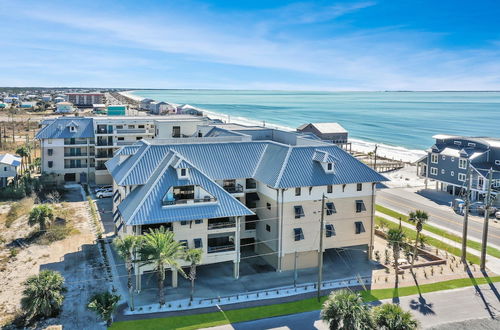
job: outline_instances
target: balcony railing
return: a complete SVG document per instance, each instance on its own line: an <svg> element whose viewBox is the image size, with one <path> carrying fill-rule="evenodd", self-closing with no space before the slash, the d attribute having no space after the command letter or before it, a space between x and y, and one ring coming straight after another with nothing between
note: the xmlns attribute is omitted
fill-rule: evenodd
<svg viewBox="0 0 500 330"><path fill-rule="evenodd" d="M94 157L99 158L111 158L114 156L111 154L112 155L108 154L98 154Z"/></svg>
<svg viewBox="0 0 500 330"><path fill-rule="evenodd" d="M212 198L193 199L189 199L169 200L162 200L162 206L177 205L189 204L196 203L202 203L215 202L218 200L214 197L210 197Z"/></svg>
<svg viewBox="0 0 500 330"><path fill-rule="evenodd" d="M225 186L223 187L227 192L232 193L242 193L243 191L243 186L241 184L237 184L233 186Z"/></svg>
<svg viewBox="0 0 500 330"><path fill-rule="evenodd" d="M100 166L96 166L95 169L98 170L107 170L107 168L103 165L98 165Z"/></svg>
<svg viewBox="0 0 500 330"><path fill-rule="evenodd" d="M65 139L64 141L64 145L85 145L87 144L87 140L69 140ZM91 141L90 144L93 144L93 141Z"/></svg>
<svg viewBox="0 0 500 330"><path fill-rule="evenodd" d="M64 156L67 157L81 157L88 156L88 155L92 156L95 154L93 153L89 153L91 154L85 153L64 153Z"/></svg>
<svg viewBox="0 0 500 330"><path fill-rule="evenodd" d="M111 141L99 141L98 139L97 144L97 146L113 146L113 142Z"/></svg>
<svg viewBox="0 0 500 330"><path fill-rule="evenodd" d="M116 144L118 146L132 145L138 141L117 141Z"/></svg>
<svg viewBox="0 0 500 330"><path fill-rule="evenodd" d="M223 252L234 251L235 249L234 243L233 245L227 245L213 246L209 246L207 247L208 253L214 253Z"/></svg>
<svg viewBox="0 0 500 330"><path fill-rule="evenodd" d="M208 228L209 230L214 229L220 229L227 228L231 228L236 226L236 224L234 220L220 221L211 223L209 218Z"/></svg>
<svg viewBox="0 0 500 330"><path fill-rule="evenodd" d="M64 168L68 169L69 168L87 168L87 164L82 164L78 165L76 164L72 165L70 164L66 164L65 163Z"/></svg>
<svg viewBox="0 0 500 330"><path fill-rule="evenodd" d="M118 129L116 130L117 134L144 134L148 131L145 129Z"/></svg>
<svg viewBox="0 0 500 330"><path fill-rule="evenodd" d="M98 134L113 134L113 130L111 129L100 129L98 128L95 133Z"/></svg>

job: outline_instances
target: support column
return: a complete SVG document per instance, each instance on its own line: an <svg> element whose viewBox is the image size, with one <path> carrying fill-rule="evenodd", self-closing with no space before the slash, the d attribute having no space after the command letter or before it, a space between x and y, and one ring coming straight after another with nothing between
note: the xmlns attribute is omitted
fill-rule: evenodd
<svg viewBox="0 0 500 330"><path fill-rule="evenodd" d="M140 293L142 288L141 287L141 274L140 267L138 263L135 263L134 267L135 277L136 282L135 287L136 293Z"/></svg>
<svg viewBox="0 0 500 330"><path fill-rule="evenodd" d="M237 216L239 217L236 217L236 221L235 244L236 258L234 264L234 277L235 279L239 279L239 270L241 253L240 248L240 239L241 221L241 217Z"/></svg>
<svg viewBox="0 0 500 330"><path fill-rule="evenodd" d="M172 286L173 288L177 288L178 286L178 271L176 269L172 269Z"/></svg>
<svg viewBox="0 0 500 330"><path fill-rule="evenodd" d="M455 187L456 189L455 185L452 185L452 193L454 197L455 195Z"/></svg>
<svg viewBox="0 0 500 330"><path fill-rule="evenodd" d="M436 180L436 191L440 190L439 189L439 184Z"/></svg>

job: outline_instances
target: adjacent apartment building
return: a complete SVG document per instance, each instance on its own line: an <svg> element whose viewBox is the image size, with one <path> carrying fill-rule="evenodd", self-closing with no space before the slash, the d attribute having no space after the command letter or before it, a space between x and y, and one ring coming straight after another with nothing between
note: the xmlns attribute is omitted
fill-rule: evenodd
<svg viewBox="0 0 500 330"><path fill-rule="evenodd" d="M471 186L471 201L483 200L488 188L488 170L493 169L493 194L497 194L500 189L500 139L480 137L470 137L446 135L437 135L432 137L436 140L434 145L427 151L427 155L417 161L417 174L421 177L435 181L437 190L445 191L453 195L462 196L467 186L467 172L469 168L469 174Z"/></svg>
<svg viewBox="0 0 500 330"><path fill-rule="evenodd" d="M168 138L172 139L195 134L198 125L206 124L208 119L203 117L183 116L155 116L133 117L126 116L80 117L67 117L44 120L36 137L41 143L41 161L42 173L50 174L54 181L59 183L66 182L74 182L102 184L110 184L112 180L105 166L105 162L113 157L115 151L123 146L133 144L142 139Z"/></svg>
<svg viewBox="0 0 500 330"><path fill-rule="evenodd" d="M95 104L101 104L105 103L104 93L67 93L66 95L68 103L69 102L70 102L76 106L81 107L92 107L94 103Z"/></svg>
<svg viewBox="0 0 500 330"><path fill-rule="evenodd" d="M163 226L174 232L176 238L190 248L201 248L203 252L203 264L234 262L234 277L239 278L239 267L242 255L261 255L276 271L315 267L318 263L320 223L323 196L325 197L324 220L324 250L343 247L364 246L370 255L373 246L374 212L376 183L388 180L337 146L303 135L258 127L219 124L215 126L198 127L198 135L178 143L160 139L139 141L136 145L122 147L106 165L113 178L113 217L118 235L141 235L151 229ZM148 266L135 267L138 274L150 271ZM177 282L177 274L174 270L172 277L174 287Z"/></svg>

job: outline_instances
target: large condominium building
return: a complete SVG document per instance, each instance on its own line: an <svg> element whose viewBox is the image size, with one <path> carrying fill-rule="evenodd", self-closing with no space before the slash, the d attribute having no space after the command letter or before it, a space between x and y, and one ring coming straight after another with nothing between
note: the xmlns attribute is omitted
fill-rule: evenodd
<svg viewBox="0 0 500 330"><path fill-rule="evenodd" d="M66 94L67 98L67 101L72 103L76 106L87 107L92 107L93 104L101 104L105 103L104 97L104 93L68 93Z"/></svg>
<svg viewBox="0 0 500 330"><path fill-rule="evenodd" d="M364 246L368 252L373 246L373 230L376 183L388 180L371 169L337 146L317 140L310 136L259 127L223 125L199 127L197 136L180 143L156 139L151 141L143 140L134 145L122 147L106 165L113 178L113 217L118 235L140 235L153 228L164 226L175 233L175 238L190 248L201 248L203 252L203 264L234 262L234 277L239 278L239 266L242 252L259 255L278 271L317 266L319 247L320 220L322 211L322 197L325 196L324 221L324 249ZM142 265L135 270L140 274L152 270ZM172 278L175 287L177 274L174 270Z"/></svg>
<svg viewBox="0 0 500 330"><path fill-rule="evenodd" d="M493 181L492 179L493 194L497 194L500 189L500 139L480 137L470 137L446 135L437 135L432 137L437 140L434 145L427 151L427 155L418 160L417 174L421 177L435 181L437 190L446 191L452 195L463 196L467 185L467 172L469 167L469 176L471 184L471 200L483 200L488 188L488 170L493 169Z"/></svg>
<svg viewBox="0 0 500 330"><path fill-rule="evenodd" d="M42 173L51 174L54 180L58 182L89 182L99 184L111 184L111 178L103 163L113 157L114 152L123 146L133 144L142 139L169 138L176 138L195 134L197 126L208 123L208 118L188 116L149 116L141 117L114 116L110 117L63 117L43 121L40 129L36 136L41 142L41 153Z"/></svg>

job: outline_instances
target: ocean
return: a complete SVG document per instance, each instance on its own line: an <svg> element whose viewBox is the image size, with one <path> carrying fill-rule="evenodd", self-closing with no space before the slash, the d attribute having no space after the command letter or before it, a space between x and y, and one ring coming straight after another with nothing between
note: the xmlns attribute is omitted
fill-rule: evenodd
<svg viewBox="0 0 500 330"><path fill-rule="evenodd" d="M210 115L219 114L223 119L238 123L274 125L286 129L294 129L303 123L316 122L338 122L349 131L349 135L358 149L371 150L378 143L380 153L392 158L407 160L415 160L434 143L432 136L436 134L452 134L459 135L500 137L500 92L321 92L275 91L211 90L137 90L130 93L136 96L180 104L189 104L206 111Z"/></svg>

